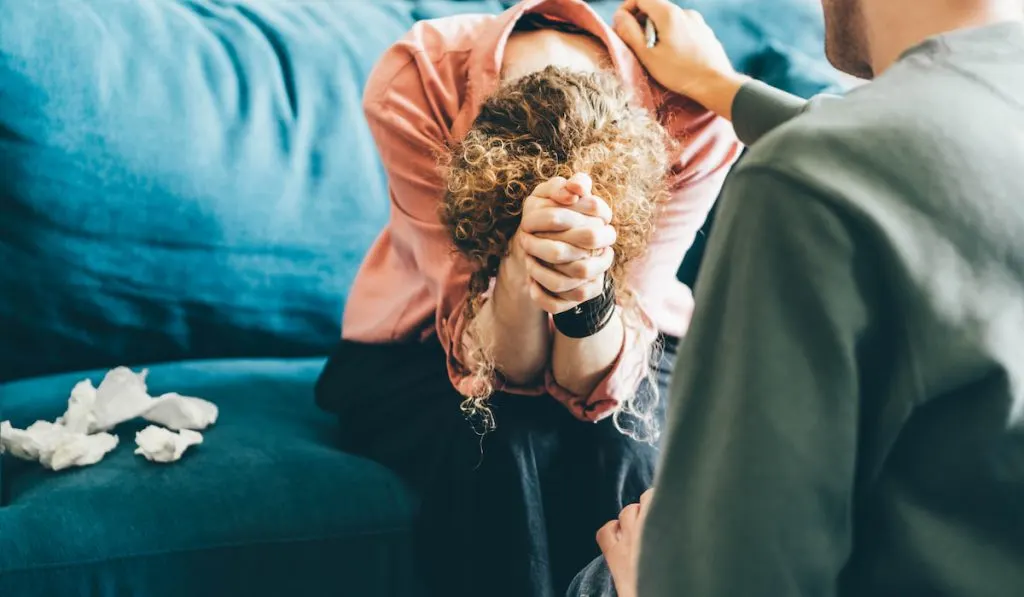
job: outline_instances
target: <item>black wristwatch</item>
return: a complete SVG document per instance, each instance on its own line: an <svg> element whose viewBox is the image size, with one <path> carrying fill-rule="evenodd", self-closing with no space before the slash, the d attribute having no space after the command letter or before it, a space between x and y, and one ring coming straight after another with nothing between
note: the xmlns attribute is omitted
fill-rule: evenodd
<svg viewBox="0 0 1024 597"><path fill-rule="evenodd" d="M615 314L616 298L613 285L610 279L606 277L604 290L601 295L580 304L573 308L553 316L553 321L556 329L566 337L578 339L585 338L596 334L606 327Z"/></svg>

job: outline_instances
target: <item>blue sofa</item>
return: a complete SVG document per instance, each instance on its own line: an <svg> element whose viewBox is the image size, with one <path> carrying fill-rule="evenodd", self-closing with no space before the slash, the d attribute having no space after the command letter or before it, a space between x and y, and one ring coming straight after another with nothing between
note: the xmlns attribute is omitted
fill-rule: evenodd
<svg viewBox="0 0 1024 597"><path fill-rule="evenodd" d="M221 415L203 445L174 465L154 465L131 453L136 423L120 426L121 446L96 466L56 473L6 457L0 463L0 593L3 597L299 595L406 596L420 594L410 546L410 525L417 501L391 472L335 448L335 421L315 409L311 391L324 356L338 336L342 304L362 255L387 218L386 183L360 110L360 90L376 58L417 20L466 12L498 12L510 2L286 0L0 0L0 417L20 427L61 414L73 383L117 365L148 366L151 390L200 396L219 404ZM741 69L805 96L834 86L837 80L820 55L821 33L816 0L687 0L682 3L702 9ZM616 2L593 2L609 18Z"/></svg>

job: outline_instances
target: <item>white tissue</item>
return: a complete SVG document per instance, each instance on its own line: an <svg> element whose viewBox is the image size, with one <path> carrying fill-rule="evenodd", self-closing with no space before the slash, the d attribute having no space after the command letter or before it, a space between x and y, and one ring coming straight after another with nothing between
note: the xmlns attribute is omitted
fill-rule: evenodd
<svg viewBox="0 0 1024 597"><path fill-rule="evenodd" d="M82 433L89 433L95 428L95 418L93 411L97 393L90 380L83 380L75 385L71 392L67 411L64 416L57 419L57 423L72 431Z"/></svg>
<svg viewBox="0 0 1024 597"><path fill-rule="evenodd" d="M194 431L183 429L176 433L155 425L151 425L136 433L136 443L138 447L134 454L143 455L148 461L166 463L179 460L188 447L202 443L203 439L202 435Z"/></svg>
<svg viewBox="0 0 1024 597"><path fill-rule="evenodd" d="M143 414L143 418L151 423L155 423L174 430L202 430L215 423L218 417L218 407L210 402L199 398L184 396L173 392L165 394L153 399L150 408Z"/></svg>
<svg viewBox="0 0 1024 597"><path fill-rule="evenodd" d="M0 454L8 452L16 458L40 462L43 466L56 471L73 466L84 466L97 463L118 444L118 438L106 432L123 422L140 417L150 422L181 431L177 434L154 426L148 427L136 436L140 454L153 461L166 462L177 460L188 447L202 442L202 436L192 430L204 429L216 422L218 415L217 406L205 400L173 393L164 394L156 398L150 396L146 385L147 369L137 373L126 367L118 367L108 372L98 387L94 387L90 379L83 380L72 388L66 412L54 422L38 421L24 430L13 428L9 422L0 422Z"/></svg>
<svg viewBox="0 0 1024 597"><path fill-rule="evenodd" d="M42 421L38 421L24 430L14 429L8 421L0 422L0 452L9 451L11 455L21 459L37 461L45 467L55 471L59 471L73 466L85 466L97 463L118 444L118 438L105 432L90 435L70 430L59 424Z"/></svg>
<svg viewBox="0 0 1024 597"><path fill-rule="evenodd" d="M170 393L154 398L149 395L146 384L147 370L136 373L125 367L118 367L108 372L98 387L94 388L90 379L79 382L72 391L67 412L58 421L67 428L88 433L110 430L120 423L140 417L148 421L174 429L203 430L217 421L218 408L207 400Z"/></svg>

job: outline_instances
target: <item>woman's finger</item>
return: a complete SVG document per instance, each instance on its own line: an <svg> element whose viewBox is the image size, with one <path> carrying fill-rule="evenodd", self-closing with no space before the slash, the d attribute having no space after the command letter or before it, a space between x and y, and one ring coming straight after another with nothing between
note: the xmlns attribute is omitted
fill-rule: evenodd
<svg viewBox="0 0 1024 597"><path fill-rule="evenodd" d="M563 302L563 308L559 312L565 311L582 303L600 296L604 291L604 281L603 276L595 280L591 280L581 286L557 295Z"/></svg>
<svg viewBox="0 0 1024 597"><path fill-rule="evenodd" d="M582 194L574 192L567 187L568 180L563 177L556 176L537 186L531 194L531 197L550 200L563 205L573 205Z"/></svg>
<svg viewBox="0 0 1024 597"><path fill-rule="evenodd" d="M531 280L530 285L529 294L535 305L543 311L553 315L567 311L572 308L577 304L572 302L565 300L547 291L535 281Z"/></svg>
<svg viewBox="0 0 1024 597"><path fill-rule="evenodd" d="M601 198L591 195L584 196L571 207L572 210L585 215L601 219L606 224L610 224L613 217L613 213L611 207Z"/></svg>
<svg viewBox="0 0 1024 597"><path fill-rule="evenodd" d="M559 271L542 263L532 256L527 256L527 273L532 279L549 292L556 295L568 292L586 284L590 280L572 278L563 274Z"/></svg>
<svg viewBox="0 0 1024 597"><path fill-rule="evenodd" d="M548 264L556 265L569 263L590 257L590 251L561 241L544 238L528 233L518 235L521 245L526 254Z"/></svg>
<svg viewBox="0 0 1024 597"><path fill-rule="evenodd" d="M554 265L553 267L566 276L583 280L591 280L599 277L610 269L614 259L614 251L611 247L600 250L595 256L585 259L579 260L564 264Z"/></svg>
<svg viewBox="0 0 1024 597"><path fill-rule="evenodd" d="M538 185L531 194L533 196L550 199L555 193L564 187L567 181L564 177L554 177Z"/></svg>
<svg viewBox="0 0 1024 597"><path fill-rule="evenodd" d="M593 185L593 182L589 174L585 173L576 173L567 181L564 188L570 192L581 197L586 196L591 194Z"/></svg>
<svg viewBox="0 0 1024 597"><path fill-rule="evenodd" d="M519 228L531 234L544 232L549 233L563 232L576 228L592 227L596 224L600 224L600 220L566 207L556 206L551 206L525 211Z"/></svg>
<svg viewBox="0 0 1024 597"><path fill-rule="evenodd" d="M604 249L613 246L617 238L617 232L612 226L597 224L598 220L592 219L584 226L579 226L553 233L538 232L534 234L542 238L563 242L588 251Z"/></svg>
<svg viewBox="0 0 1024 597"><path fill-rule="evenodd" d="M600 296L604 289L604 280L589 281L581 286L563 293L555 294L548 291L536 281L531 279L529 294L536 305L542 310L553 315L565 312L584 302Z"/></svg>

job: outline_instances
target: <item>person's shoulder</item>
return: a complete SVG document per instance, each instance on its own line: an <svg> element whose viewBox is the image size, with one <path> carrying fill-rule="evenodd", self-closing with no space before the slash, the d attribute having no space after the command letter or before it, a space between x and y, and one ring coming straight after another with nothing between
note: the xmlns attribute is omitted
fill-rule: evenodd
<svg viewBox="0 0 1024 597"><path fill-rule="evenodd" d="M410 87L435 87L444 88L463 87L468 74L467 63L469 55L474 46L493 24L495 19L494 15L474 14L465 14L418 21L405 35L391 46L376 63L367 81L364 92L364 105L371 105L382 102L394 91L404 96Z"/></svg>
<svg viewBox="0 0 1024 597"><path fill-rule="evenodd" d="M921 177L922 172L934 170L936 176L949 175L941 171L940 166L962 152L964 160L976 159L967 155L970 145L958 132L970 127L972 114L953 105L931 85L914 81L915 76L912 72L909 76L888 78L855 89L842 99L821 102L800 116L772 131L751 148L742 167L772 170L836 196L845 196L844 189L856 184L882 180L911 183Z"/></svg>

